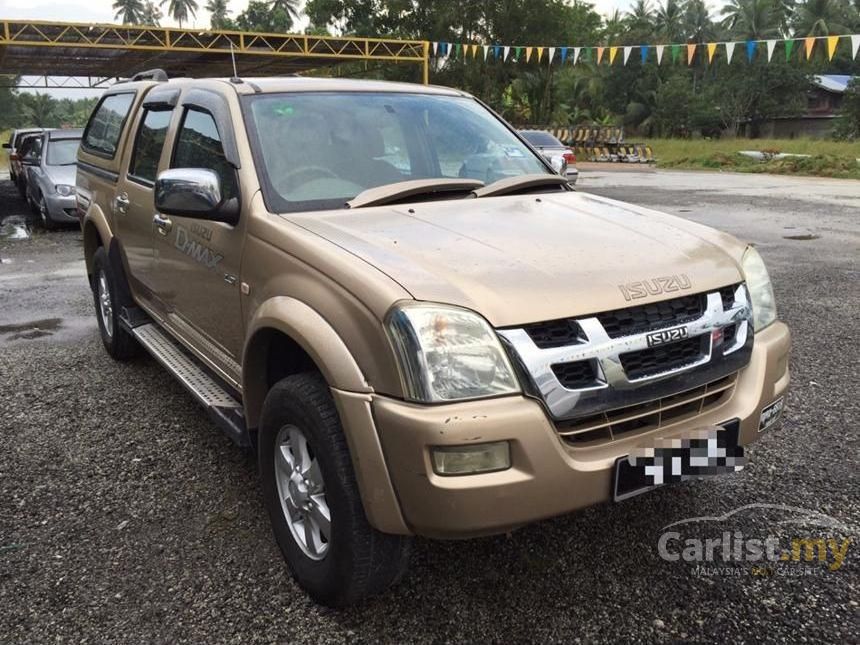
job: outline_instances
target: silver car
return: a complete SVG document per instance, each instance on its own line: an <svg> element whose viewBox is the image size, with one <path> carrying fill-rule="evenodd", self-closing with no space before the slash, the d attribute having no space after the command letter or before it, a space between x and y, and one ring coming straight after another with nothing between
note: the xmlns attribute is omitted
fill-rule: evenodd
<svg viewBox="0 0 860 645"><path fill-rule="evenodd" d="M578 171L576 167L576 159L573 151L554 136L546 131L538 130L519 130L521 136L546 159L551 161L553 157L562 156L567 163L566 176L570 184L575 184L578 178Z"/></svg>
<svg viewBox="0 0 860 645"><path fill-rule="evenodd" d="M25 156L22 160L27 172L27 199L33 209L39 215L43 227L50 230L62 223L78 223L75 192L76 170L76 157L82 134L82 129L47 130L42 136L41 154Z"/></svg>

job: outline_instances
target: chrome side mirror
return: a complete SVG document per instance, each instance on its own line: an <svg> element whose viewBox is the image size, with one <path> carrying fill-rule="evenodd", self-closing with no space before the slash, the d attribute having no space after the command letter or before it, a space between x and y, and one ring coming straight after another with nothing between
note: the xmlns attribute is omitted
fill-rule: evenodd
<svg viewBox="0 0 860 645"><path fill-rule="evenodd" d="M561 155L555 155L551 157L550 163L553 169L557 174L564 176L566 175L567 167L567 162L565 158Z"/></svg>
<svg viewBox="0 0 860 645"><path fill-rule="evenodd" d="M162 214L212 220L234 224L238 220L239 210L238 200L234 198L225 200L222 192L220 179L217 173L210 169L196 168L176 168L160 172L156 180L154 197L155 209Z"/></svg>

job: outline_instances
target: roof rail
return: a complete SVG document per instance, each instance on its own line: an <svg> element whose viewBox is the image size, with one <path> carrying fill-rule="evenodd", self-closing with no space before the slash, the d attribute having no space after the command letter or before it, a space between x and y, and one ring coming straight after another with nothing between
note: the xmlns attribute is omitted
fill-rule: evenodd
<svg viewBox="0 0 860 645"><path fill-rule="evenodd" d="M131 79L132 82L144 80L150 80L158 82L164 82L168 81L168 74L162 69L158 68L144 71L134 74Z"/></svg>

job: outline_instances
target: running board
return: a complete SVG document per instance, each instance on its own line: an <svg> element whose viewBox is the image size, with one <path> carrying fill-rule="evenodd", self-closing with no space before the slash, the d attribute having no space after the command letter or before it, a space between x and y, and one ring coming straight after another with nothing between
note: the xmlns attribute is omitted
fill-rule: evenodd
<svg viewBox="0 0 860 645"><path fill-rule="evenodd" d="M235 442L242 447L251 445L245 425L242 404L215 378L208 373L195 359L191 357L174 341L153 322L135 325L130 331L139 343L163 366L176 377L183 386L203 405L214 422Z"/></svg>

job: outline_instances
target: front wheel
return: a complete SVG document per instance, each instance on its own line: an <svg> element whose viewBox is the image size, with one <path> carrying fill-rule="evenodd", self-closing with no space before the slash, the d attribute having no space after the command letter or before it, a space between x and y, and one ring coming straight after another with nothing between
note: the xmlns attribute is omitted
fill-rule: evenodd
<svg viewBox="0 0 860 645"><path fill-rule="evenodd" d="M122 306L129 304L121 302L121 298L117 282L118 278L110 265L109 259L104 247L99 247L93 257L93 265L92 288L100 333L105 349L114 359L124 361L133 357L137 354L139 346L133 336L120 325L119 314Z"/></svg>
<svg viewBox="0 0 860 645"><path fill-rule="evenodd" d="M43 228L47 231L54 230L56 226L50 215L45 197L41 196L37 204L37 209Z"/></svg>
<svg viewBox="0 0 860 645"><path fill-rule="evenodd" d="M400 578L406 570L411 541L408 537L381 533L370 525L365 515L348 448L337 411L326 383L318 373L304 373L287 377L273 386L264 402L259 432L258 452L263 493L277 542L296 582L317 602L330 606L345 606L381 592Z"/></svg>

